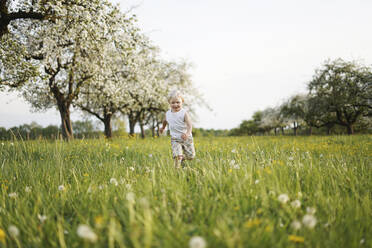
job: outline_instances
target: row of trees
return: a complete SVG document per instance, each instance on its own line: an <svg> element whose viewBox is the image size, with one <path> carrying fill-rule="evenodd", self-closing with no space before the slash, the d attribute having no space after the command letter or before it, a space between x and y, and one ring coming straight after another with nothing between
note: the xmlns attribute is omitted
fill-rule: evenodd
<svg viewBox="0 0 372 248"><path fill-rule="evenodd" d="M167 93L174 88L180 89L184 94L187 102L198 105L205 104L202 98L193 85L188 72L190 65L185 62L166 61L160 58L159 51L141 31L137 26L135 16L120 12L119 8L104 0L83 1L79 0L22 0L18 1L2 0L1 5L0 86L0 90L16 90L30 103L34 110L40 111L55 107L60 112L62 136L67 140L73 138L73 130L70 115L72 109L80 110L97 118L104 124L105 137L112 138L112 119L117 115L126 115L129 121L130 133L134 133L135 124L139 125L144 136L144 126L149 125L154 130L160 125L162 113L168 108ZM193 105L187 106L193 113Z"/></svg>
<svg viewBox="0 0 372 248"><path fill-rule="evenodd" d="M254 113L252 119L243 121L238 128L231 130L231 135L250 135L259 133L264 134L272 131L276 134L281 131L283 134L285 129L292 128L295 136L301 127L306 127L311 136L314 128L324 128L329 135L332 128L339 126L344 127L348 134L353 134L356 125L359 131L371 131L372 127L372 68L353 62L347 62L340 59L332 61L326 61L320 69L316 70L312 80L308 84L308 94L298 94L291 97L278 107L270 107Z"/></svg>

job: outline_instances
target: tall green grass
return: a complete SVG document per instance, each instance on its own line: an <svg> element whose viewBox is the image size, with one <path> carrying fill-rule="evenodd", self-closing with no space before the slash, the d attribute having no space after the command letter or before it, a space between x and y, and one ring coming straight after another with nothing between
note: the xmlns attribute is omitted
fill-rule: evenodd
<svg viewBox="0 0 372 248"><path fill-rule="evenodd" d="M153 139L77 140L70 142L41 140L37 141L0 142L0 247L188 247L190 239L195 236L202 236L210 247L372 247L372 194L372 136L337 136L333 137L255 137L233 138L195 138L197 157L182 169L174 169L168 138ZM97 240L86 240L78 235L77 230L80 224L87 224L97 236ZM311 215L316 221L315 227L306 227L302 221L305 215ZM286 203L280 202L278 196L285 193L289 199ZM302 224L298 230L292 226L295 220ZM11 230L14 225L19 231L18 236ZM299 199L301 206L296 208L294 202Z"/></svg>

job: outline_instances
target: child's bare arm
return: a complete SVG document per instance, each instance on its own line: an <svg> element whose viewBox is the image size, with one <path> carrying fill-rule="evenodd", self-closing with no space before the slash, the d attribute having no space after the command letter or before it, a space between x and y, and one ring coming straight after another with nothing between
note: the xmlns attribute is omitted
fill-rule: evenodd
<svg viewBox="0 0 372 248"><path fill-rule="evenodd" d="M185 121L187 129L186 133L183 135L182 136L182 137L184 140L188 138L190 135L191 137L192 131L192 124L189 116L187 112L185 114Z"/></svg>
<svg viewBox="0 0 372 248"><path fill-rule="evenodd" d="M162 126L159 131L160 131L160 135L161 133L162 135L168 123L165 118L162 123Z"/></svg>

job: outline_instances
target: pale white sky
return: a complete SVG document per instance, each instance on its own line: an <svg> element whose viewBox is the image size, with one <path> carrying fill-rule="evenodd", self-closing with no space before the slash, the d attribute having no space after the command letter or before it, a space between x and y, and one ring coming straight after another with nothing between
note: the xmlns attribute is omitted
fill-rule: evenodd
<svg viewBox="0 0 372 248"><path fill-rule="evenodd" d="M161 50L164 58L177 60L185 59L195 65L191 71L194 83L204 95L206 100L212 108L212 112L202 108L198 109L199 121L194 123L195 127L226 129L237 127L245 119L249 119L255 111L280 104L283 100L296 93L306 92L306 83L311 79L315 69L327 59L342 58L346 60L357 60L367 65L372 65L372 33L370 27L372 20L372 0L315 0L309 1L287 0L263 0L259 1L247 0L132 0L112 0L112 2L119 3L124 11L135 5L139 5L132 12L137 14L140 27ZM60 124L59 115L54 109L43 114L30 113L28 105L13 94L0 93L0 126L9 127L35 121L45 126L49 124ZM81 118L79 114L74 114L73 119Z"/></svg>

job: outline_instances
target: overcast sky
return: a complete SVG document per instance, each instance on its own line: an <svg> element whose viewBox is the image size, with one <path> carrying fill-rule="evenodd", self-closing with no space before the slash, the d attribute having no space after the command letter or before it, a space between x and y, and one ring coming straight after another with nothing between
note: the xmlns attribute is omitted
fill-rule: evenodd
<svg viewBox="0 0 372 248"><path fill-rule="evenodd" d="M132 6L138 6L131 12L137 15L140 27L161 50L164 58L174 60L185 59L195 65L191 71L193 81L213 110L209 111L200 107L197 112L199 116L198 121L194 123L195 127L226 129L237 127L242 120L251 118L254 111L276 106L293 94L306 92L306 84L311 79L315 69L327 59L342 58L346 60L356 60L366 65L372 65L372 34L370 26L372 22L372 0L315 0L309 1L287 0L263 0L259 1L247 0L141 0L112 0L112 2L119 3L124 12ZM35 121L45 126L49 124L60 124L58 112L52 110L42 114L30 113L28 105L13 94L0 93L0 126L9 127ZM73 114L73 119L82 118L77 114Z"/></svg>

